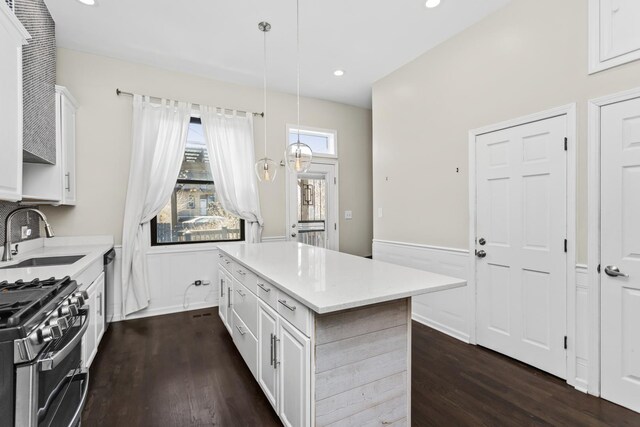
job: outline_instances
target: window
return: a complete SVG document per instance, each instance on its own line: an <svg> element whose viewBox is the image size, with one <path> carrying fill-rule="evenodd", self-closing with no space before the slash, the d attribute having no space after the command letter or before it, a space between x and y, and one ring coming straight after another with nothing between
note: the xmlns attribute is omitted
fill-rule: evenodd
<svg viewBox="0 0 640 427"><path fill-rule="evenodd" d="M151 242L153 246L164 245L209 242L232 241L244 241L244 221L227 213L222 207L217 198L215 187L209 168L209 160L200 119L191 118L184 157L178 179L170 200L158 215L151 222Z"/></svg>
<svg viewBox="0 0 640 427"><path fill-rule="evenodd" d="M308 128L302 129L301 127L299 134L300 142L307 144L312 150L314 156L337 157L336 131ZM298 130L296 127L288 126L289 143L295 143L298 139Z"/></svg>

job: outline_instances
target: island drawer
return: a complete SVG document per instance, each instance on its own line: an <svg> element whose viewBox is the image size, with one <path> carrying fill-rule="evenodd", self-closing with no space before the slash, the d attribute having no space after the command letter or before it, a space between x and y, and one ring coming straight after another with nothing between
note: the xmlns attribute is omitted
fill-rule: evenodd
<svg viewBox="0 0 640 427"><path fill-rule="evenodd" d="M257 353L258 343L255 337L235 311L235 306L232 312L233 312L233 332L232 336L235 344L254 377L257 378Z"/></svg>
<svg viewBox="0 0 640 427"><path fill-rule="evenodd" d="M255 336L257 333L257 296L242 284L235 280L233 280L233 307L239 317Z"/></svg>
<svg viewBox="0 0 640 427"><path fill-rule="evenodd" d="M277 288L268 282L259 277L258 278L257 287L257 291L258 297L266 303L273 309L276 311L278 310L278 304L279 292Z"/></svg>
<svg viewBox="0 0 640 427"><path fill-rule="evenodd" d="M226 270L228 271L231 275L233 271L236 264L227 257L222 254L219 254L219 266L220 266Z"/></svg>
<svg viewBox="0 0 640 427"><path fill-rule="evenodd" d="M310 336L311 322L311 312L306 306L284 292L280 291L277 298L277 312L285 319L307 336Z"/></svg>
<svg viewBox="0 0 640 427"><path fill-rule="evenodd" d="M258 277L252 272L236 263L233 263L233 267L231 273L237 280L248 288L253 293L257 294L257 285Z"/></svg>

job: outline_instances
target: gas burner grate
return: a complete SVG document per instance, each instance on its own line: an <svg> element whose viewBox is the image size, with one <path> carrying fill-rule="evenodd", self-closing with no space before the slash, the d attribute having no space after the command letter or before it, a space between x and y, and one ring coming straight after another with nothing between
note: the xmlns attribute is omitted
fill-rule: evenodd
<svg viewBox="0 0 640 427"><path fill-rule="evenodd" d="M45 305L64 286L71 280L68 276L62 279L57 279L53 278L42 280L37 278L27 282L20 280L10 283L6 281L0 282L0 329L18 325L29 317L36 311Z"/></svg>

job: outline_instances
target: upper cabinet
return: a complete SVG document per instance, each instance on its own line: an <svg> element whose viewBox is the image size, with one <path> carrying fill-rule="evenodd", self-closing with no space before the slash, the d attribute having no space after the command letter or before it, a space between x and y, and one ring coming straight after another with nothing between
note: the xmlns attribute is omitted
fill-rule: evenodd
<svg viewBox="0 0 640 427"><path fill-rule="evenodd" d="M2 99L0 106L0 200L11 201L19 201L22 197L23 130L23 96L22 73L22 46L26 44L30 36L8 6L5 1L0 1L0 92Z"/></svg>
<svg viewBox="0 0 640 427"><path fill-rule="evenodd" d="M56 156L54 165L34 163L24 163L23 168L23 200L43 204L66 205L76 205L76 163L75 152L76 112L78 104L66 88L61 86L56 86L55 104L56 108Z"/></svg>
<svg viewBox="0 0 640 427"><path fill-rule="evenodd" d="M589 74L594 73L640 59L640 0L589 0Z"/></svg>

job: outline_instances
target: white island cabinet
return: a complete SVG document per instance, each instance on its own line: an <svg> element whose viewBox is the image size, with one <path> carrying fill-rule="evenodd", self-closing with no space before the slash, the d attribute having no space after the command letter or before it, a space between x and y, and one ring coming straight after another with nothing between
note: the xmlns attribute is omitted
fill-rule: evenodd
<svg viewBox="0 0 640 427"><path fill-rule="evenodd" d="M256 244L228 244L219 246L220 296L219 313L240 353L282 422L286 426L367 425L410 425L411 355L411 296L462 286L467 283L463 280L367 259L293 242Z"/></svg>

